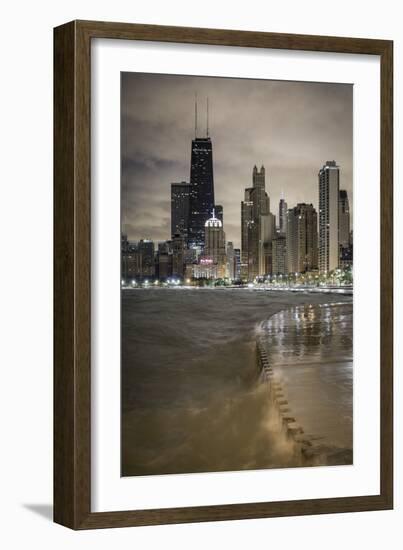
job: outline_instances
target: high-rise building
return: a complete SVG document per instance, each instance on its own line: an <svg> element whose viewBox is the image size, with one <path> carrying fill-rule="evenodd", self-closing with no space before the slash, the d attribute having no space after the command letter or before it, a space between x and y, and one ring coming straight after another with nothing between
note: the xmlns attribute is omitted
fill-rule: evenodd
<svg viewBox="0 0 403 550"><path fill-rule="evenodd" d="M328 272L338 268L339 264L339 177L340 171L335 161L327 161L319 172L319 268L320 272Z"/></svg>
<svg viewBox="0 0 403 550"><path fill-rule="evenodd" d="M171 238L177 233L179 233L187 239L189 216L189 206L190 184L186 182L181 182L177 183L171 183Z"/></svg>
<svg viewBox="0 0 403 550"><path fill-rule="evenodd" d="M252 262L252 240L251 227L253 224L253 202L251 198L251 193L253 188L246 188L244 194L244 201L241 202L241 276L242 280L249 280L249 258L250 256ZM256 274L257 276L257 269Z"/></svg>
<svg viewBox="0 0 403 550"><path fill-rule="evenodd" d="M349 246L350 240L350 216L349 201L347 191L340 189L339 192L339 244L341 248L345 248Z"/></svg>
<svg viewBox="0 0 403 550"><path fill-rule="evenodd" d="M252 179L253 181L253 187L252 198L254 206L254 217L257 218L261 215L267 214L270 210L270 200L268 195L265 189L265 168L262 164L260 171L258 169L256 164L253 169Z"/></svg>
<svg viewBox="0 0 403 550"><path fill-rule="evenodd" d="M184 272L184 259L185 241L184 237L181 233L177 233L173 236L172 243L172 275L176 277L183 278Z"/></svg>
<svg viewBox="0 0 403 550"><path fill-rule="evenodd" d="M152 277L155 275L154 246L154 242L148 239L141 239L138 244L138 251L141 256L141 260L142 266L141 271L141 275L143 278Z"/></svg>
<svg viewBox="0 0 403 550"><path fill-rule="evenodd" d="M136 244L128 241L126 236L124 234L122 237L121 260L122 260L121 271L121 277L125 282L129 282L137 278L142 277L142 256L138 249Z"/></svg>
<svg viewBox="0 0 403 550"><path fill-rule="evenodd" d="M261 166L261 170L259 171L256 165L255 165L253 169L253 177L252 175L253 183L253 187L255 188L259 188L263 190L265 190L265 169L263 165Z"/></svg>
<svg viewBox="0 0 403 550"><path fill-rule="evenodd" d="M287 261L287 272L292 273L302 273L318 269L318 245L317 222L317 214L315 209L312 204L299 203L296 207L288 210L287 217L286 245Z"/></svg>
<svg viewBox="0 0 403 550"><path fill-rule="evenodd" d="M229 242L228 240L226 253L227 265L227 272L226 274L229 279L233 280L235 277L235 254L233 244L230 240Z"/></svg>
<svg viewBox="0 0 403 550"><path fill-rule="evenodd" d="M241 251L239 248L235 248L234 251L234 279L238 281L241 280Z"/></svg>
<svg viewBox="0 0 403 550"><path fill-rule="evenodd" d="M225 278L226 274L226 258L225 239L225 235L221 221L215 217L214 208L212 216L205 223L205 235L204 258L207 259L211 259L217 267L217 278Z"/></svg>
<svg viewBox="0 0 403 550"><path fill-rule="evenodd" d="M265 169L263 165L260 170L254 165L252 176L253 187L245 189L245 193L244 200L241 204L241 243L242 249L241 260L241 275L243 279L252 280L257 277L271 272L271 241L275 234L275 218L270 212L270 200L265 188Z"/></svg>
<svg viewBox="0 0 403 550"><path fill-rule="evenodd" d="M273 256L272 265L272 274L277 275L281 274L283 275L287 273L287 267L286 244L286 238L285 233L281 232L273 239L272 244L272 258Z"/></svg>
<svg viewBox="0 0 403 550"><path fill-rule="evenodd" d="M287 211L288 207L287 204L283 198L281 198L279 202L279 231L282 235L286 233L287 221Z"/></svg>
<svg viewBox="0 0 403 550"><path fill-rule="evenodd" d="M188 226L188 242L190 247L197 246L203 248L205 243L205 223L210 218L214 205L213 155L212 142L210 137L200 138L196 137L192 140L191 159L190 182L189 221Z"/></svg>
<svg viewBox="0 0 403 550"><path fill-rule="evenodd" d="M260 228L259 251L259 276L270 274L272 273L272 242L276 235L276 221L275 216L269 212L260 216Z"/></svg>
<svg viewBox="0 0 403 550"><path fill-rule="evenodd" d="M159 243L157 256L158 262L157 260L158 271L157 276L160 281L166 281L172 274L172 259L173 257L167 242L164 247L162 243Z"/></svg>

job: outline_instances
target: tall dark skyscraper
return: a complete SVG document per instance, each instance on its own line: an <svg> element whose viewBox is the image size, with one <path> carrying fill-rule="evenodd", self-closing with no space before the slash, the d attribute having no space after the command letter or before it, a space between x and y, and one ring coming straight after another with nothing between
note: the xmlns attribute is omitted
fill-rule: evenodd
<svg viewBox="0 0 403 550"><path fill-rule="evenodd" d="M214 205L213 155L212 142L209 136L202 138L195 137L192 141L191 159L190 182L189 225L188 226L188 240L189 246L197 246L204 247L205 241L205 223L211 217Z"/></svg>
<svg viewBox="0 0 403 550"><path fill-rule="evenodd" d="M211 216L215 205L214 195L213 159L212 142L209 133L209 104L207 98L206 123L206 137L198 137L197 98L196 94L195 103L195 137L192 141L191 154L190 182L189 205L188 238L188 246L191 248L196 246L203 248L205 244L205 223Z"/></svg>
<svg viewBox="0 0 403 550"><path fill-rule="evenodd" d="M189 216L189 209L190 187L189 183L185 182L171 183L171 237L179 233L187 240Z"/></svg>

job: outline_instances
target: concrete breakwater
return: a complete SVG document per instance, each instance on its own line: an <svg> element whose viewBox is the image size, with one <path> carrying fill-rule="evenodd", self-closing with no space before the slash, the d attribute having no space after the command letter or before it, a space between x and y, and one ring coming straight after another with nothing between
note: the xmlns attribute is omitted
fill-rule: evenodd
<svg viewBox="0 0 403 550"><path fill-rule="evenodd" d="M257 334L257 351L258 365L261 371L261 382L267 385L270 400L278 414L279 422L288 440L293 442L296 451L304 465L323 465L352 464L353 458L352 404L353 398L352 353L352 304L340 303L314 305L300 305L276 313L260 325Z"/></svg>

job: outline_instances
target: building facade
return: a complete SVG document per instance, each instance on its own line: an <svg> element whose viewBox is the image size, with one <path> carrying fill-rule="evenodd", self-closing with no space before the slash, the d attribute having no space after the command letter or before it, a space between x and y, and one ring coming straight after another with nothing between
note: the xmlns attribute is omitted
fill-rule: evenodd
<svg viewBox="0 0 403 550"><path fill-rule="evenodd" d="M142 262L141 274L142 278L153 277L155 276L154 246L154 241L147 239L141 239L138 244L138 252L141 256L141 264Z"/></svg>
<svg viewBox="0 0 403 550"><path fill-rule="evenodd" d="M158 251L158 261L157 263L158 267L158 271L157 275L159 280L163 282L167 280L168 278L172 276L172 253L167 249L162 249Z"/></svg>
<svg viewBox="0 0 403 550"><path fill-rule="evenodd" d="M185 277L188 279L198 279L213 280L218 278L217 266L211 258L203 257L202 255L197 263L191 264L186 265Z"/></svg>
<svg viewBox="0 0 403 550"><path fill-rule="evenodd" d="M226 258L225 235L221 221L215 217L215 213L213 208L213 215L205 223L205 238L204 255L206 258L210 258L217 267L217 278L225 278L226 274Z"/></svg>
<svg viewBox="0 0 403 550"><path fill-rule="evenodd" d="M279 233L272 242L272 254L273 258L272 273L274 275L283 275L287 273L287 267L286 242L286 238L285 233Z"/></svg>
<svg viewBox="0 0 403 550"><path fill-rule="evenodd" d="M287 223L287 211L288 207L287 204L283 198L281 198L279 202L279 231L282 235L286 233Z"/></svg>
<svg viewBox="0 0 403 550"><path fill-rule="evenodd" d="M339 257L340 253L339 240L339 188L340 170L335 161L327 161L320 171L318 176L319 180L319 269L321 273L326 273L339 267Z"/></svg>
<svg viewBox="0 0 403 550"><path fill-rule="evenodd" d="M182 279L184 275L184 268L185 264L184 261L185 241L184 237L181 233L177 233L173 236L172 243L172 276Z"/></svg>
<svg viewBox="0 0 403 550"><path fill-rule="evenodd" d="M271 242L275 234L275 218L270 212L270 200L265 188L265 169L262 165L260 171L255 165L252 174L252 180L253 186L245 189L244 201L241 204L241 275L242 279L251 281L258 277L271 272L272 266L272 255Z"/></svg>
<svg viewBox="0 0 403 550"><path fill-rule="evenodd" d="M253 203L251 197L252 188L246 188L244 192L244 199L241 203L241 276L242 280L248 280L249 270L249 256L252 256L252 237L250 243L249 240L252 235L250 235L250 226L253 225Z"/></svg>
<svg viewBox="0 0 403 550"><path fill-rule="evenodd" d="M226 252L227 268L226 275L229 279L234 280L235 278L235 254L233 244L230 240L227 244Z"/></svg>
<svg viewBox="0 0 403 550"><path fill-rule="evenodd" d="M287 273L303 273L318 269L318 244L317 221L317 214L315 209L312 204L299 203L296 207L288 210L287 217L286 245Z"/></svg>
<svg viewBox="0 0 403 550"><path fill-rule="evenodd" d="M195 137L192 141L191 156L190 183L189 215L188 230L188 242L190 247L198 247L203 248L205 243L205 223L210 218L214 205L213 151L212 142L210 137L200 138Z"/></svg>
<svg viewBox="0 0 403 550"><path fill-rule="evenodd" d="M348 195L347 191L340 189L339 192L339 244L341 248L347 248L350 243L350 211Z"/></svg>
<svg viewBox="0 0 403 550"><path fill-rule="evenodd" d="M273 263L272 242L276 235L276 221L275 216L269 212L260 216L260 229L259 252L259 276L267 275L272 273Z"/></svg>
<svg viewBox="0 0 403 550"><path fill-rule="evenodd" d="M124 234L122 237L121 258L121 276L122 280L126 283L137 279L142 277L142 256L138 250L137 244L129 242Z"/></svg>
<svg viewBox="0 0 403 550"><path fill-rule="evenodd" d="M187 241L189 217L190 184L186 182L171 183L171 237L178 233L182 234Z"/></svg>
<svg viewBox="0 0 403 550"><path fill-rule="evenodd" d="M241 251L239 248L235 248L234 251L234 278L237 282L241 280Z"/></svg>

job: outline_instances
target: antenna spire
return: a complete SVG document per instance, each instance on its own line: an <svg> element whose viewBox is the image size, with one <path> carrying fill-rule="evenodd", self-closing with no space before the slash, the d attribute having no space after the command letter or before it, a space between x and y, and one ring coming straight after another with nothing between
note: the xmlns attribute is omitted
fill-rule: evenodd
<svg viewBox="0 0 403 550"><path fill-rule="evenodd" d="M197 92L195 92L195 140L197 137Z"/></svg>
<svg viewBox="0 0 403 550"><path fill-rule="evenodd" d="M208 138L209 136L209 100L207 96L207 106L206 123L206 134Z"/></svg>

